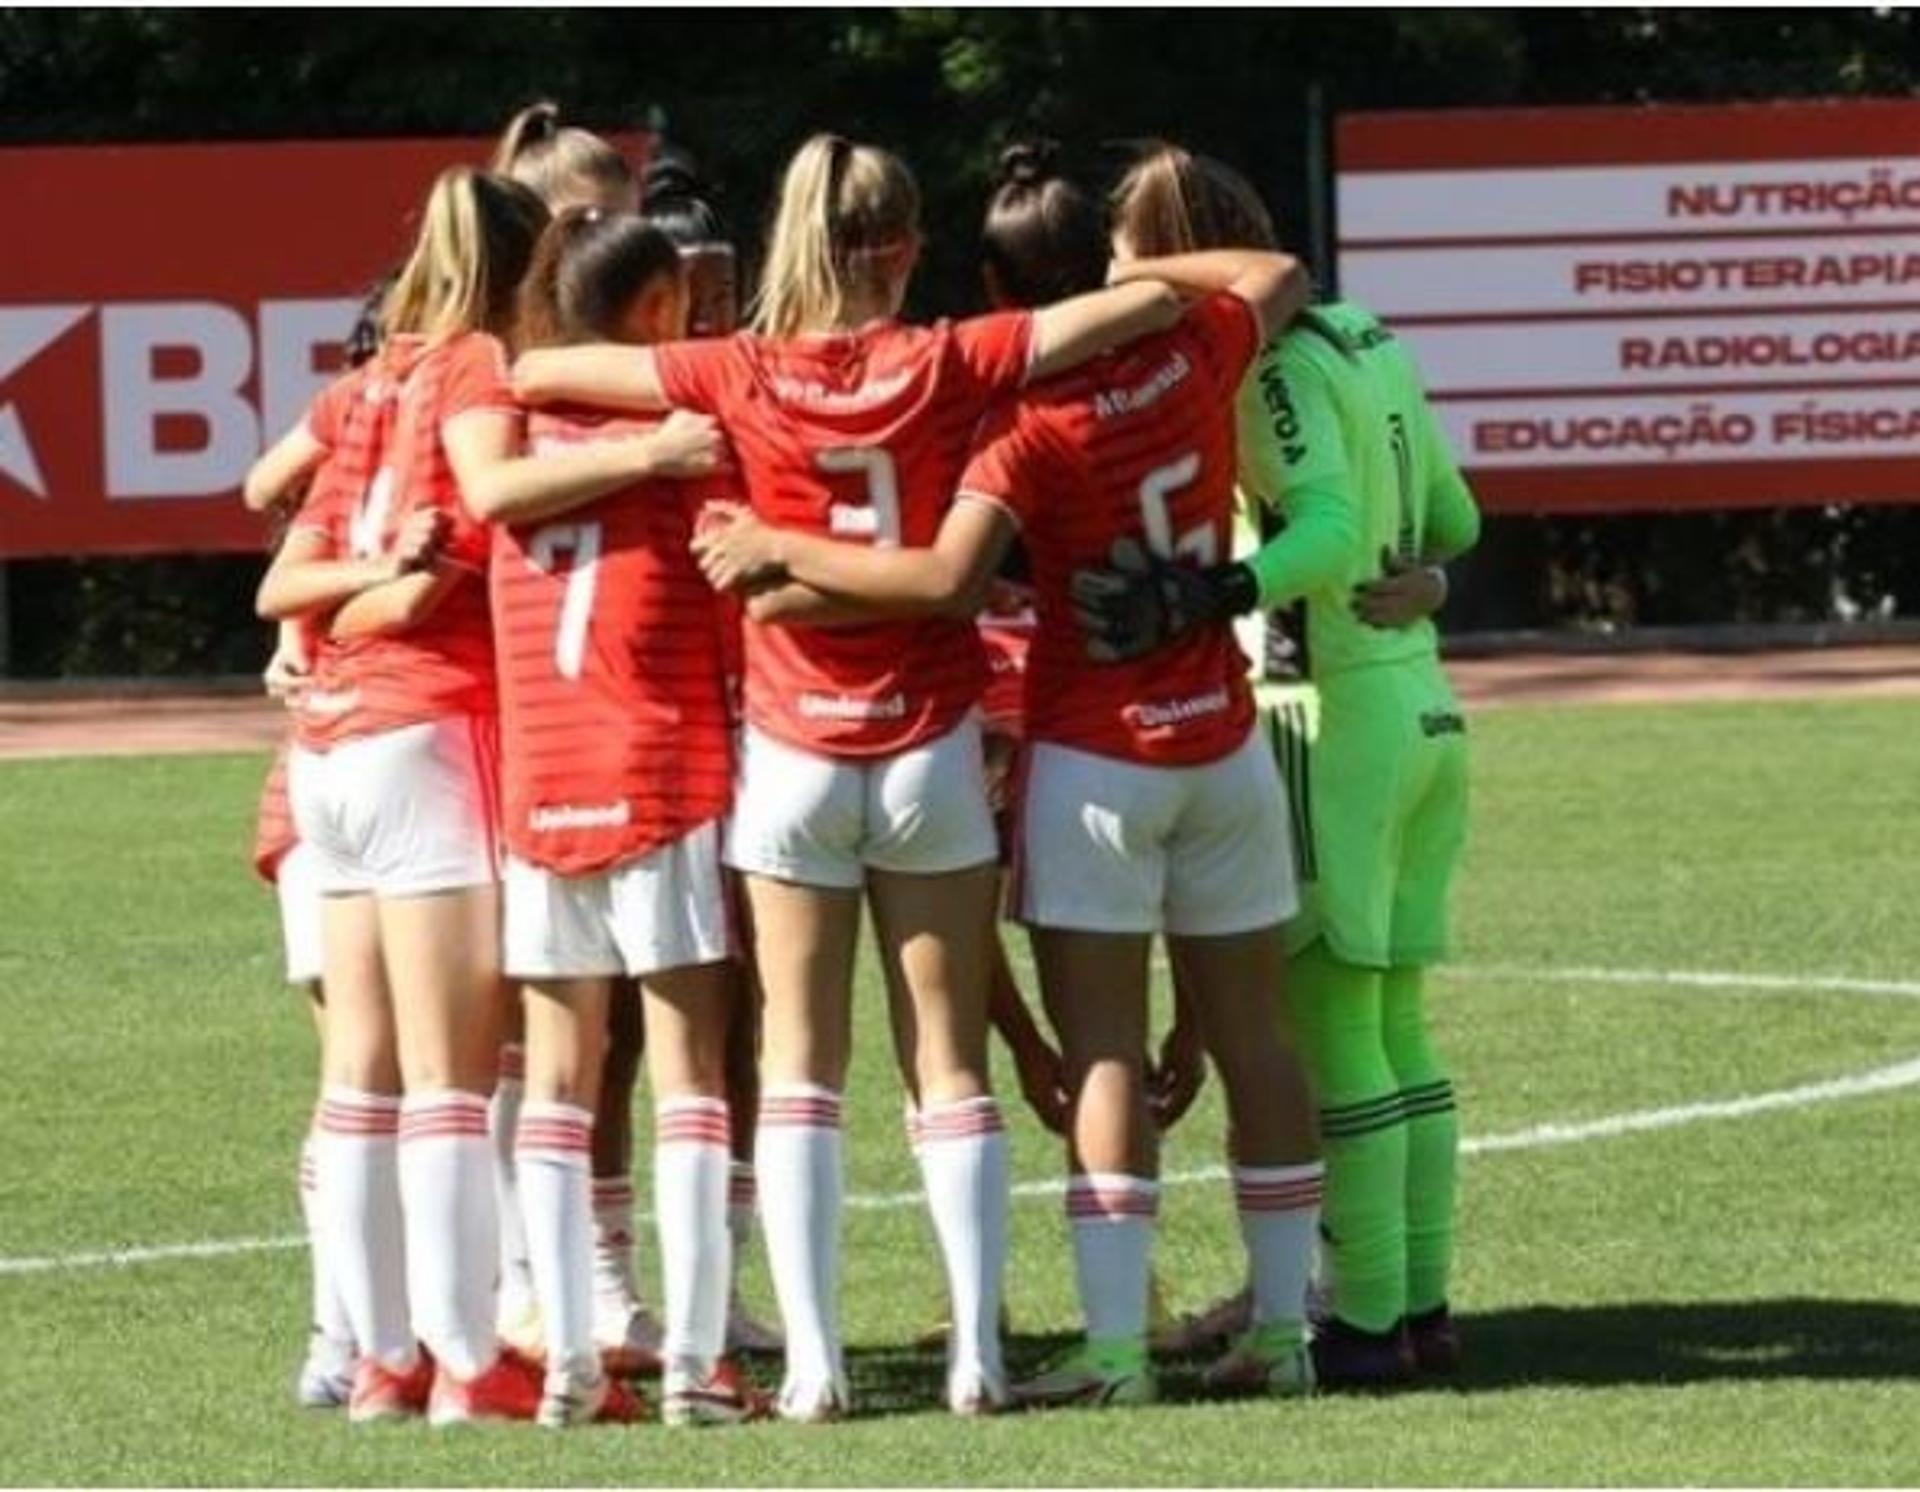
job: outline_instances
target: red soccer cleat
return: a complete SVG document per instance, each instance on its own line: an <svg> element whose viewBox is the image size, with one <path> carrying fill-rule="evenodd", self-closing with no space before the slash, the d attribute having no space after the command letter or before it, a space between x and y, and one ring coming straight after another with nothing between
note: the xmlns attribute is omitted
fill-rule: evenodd
<svg viewBox="0 0 1920 1492"><path fill-rule="evenodd" d="M666 1424L680 1426L732 1425L767 1418L773 1409L771 1397L756 1387L731 1359L721 1358L703 1381L669 1368L663 1383L662 1419Z"/></svg>
<svg viewBox="0 0 1920 1492"><path fill-rule="evenodd" d="M487 1420L533 1421L539 1412L544 1390L544 1377L541 1370L513 1348L503 1347L489 1366L473 1378L463 1382L444 1369L435 1376L428 1408L428 1421L436 1427Z"/></svg>
<svg viewBox="0 0 1920 1492"><path fill-rule="evenodd" d="M431 1357L422 1349L409 1371L396 1372L369 1356L362 1356L356 1367L348 1409L349 1422L357 1424L399 1420L417 1417L426 1412L435 1380L435 1366Z"/></svg>
<svg viewBox="0 0 1920 1492"><path fill-rule="evenodd" d="M631 1424L641 1422L649 1416L645 1399L629 1384L603 1371L595 1381L585 1384L568 1381L556 1384L551 1378L546 1385L538 1413L538 1421L544 1428L557 1429L596 1424Z"/></svg>

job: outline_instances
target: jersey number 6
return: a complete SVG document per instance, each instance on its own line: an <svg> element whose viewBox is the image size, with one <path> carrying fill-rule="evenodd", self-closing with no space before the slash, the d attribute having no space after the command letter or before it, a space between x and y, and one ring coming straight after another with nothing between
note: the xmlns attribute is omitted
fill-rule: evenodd
<svg viewBox="0 0 1920 1492"><path fill-rule="evenodd" d="M1140 481L1139 498L1148 549L1163 559L1189 558L1201 566L1214 565L1218 556L1218 538L1213 524L1204 523L1175 536L1170 499L1175 492L1192 484L1199 474L1201 463L1198 452L1191 452L1152 470Z"/></svg>

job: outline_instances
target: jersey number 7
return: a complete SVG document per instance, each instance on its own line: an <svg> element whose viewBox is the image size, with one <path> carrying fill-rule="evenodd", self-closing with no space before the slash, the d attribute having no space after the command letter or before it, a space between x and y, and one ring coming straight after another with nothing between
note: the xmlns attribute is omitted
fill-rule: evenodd
<svg viewBox="0 0 1920 1492"><path fill-rule="evenodd" d="M561 555L572 554L556 629L553 659L560 677L573 681L581 678L597 579L597 568L602 549L602 525L599 521L547 524L532 535L527 548L529 563L549 575L556 572Z"/></svg>

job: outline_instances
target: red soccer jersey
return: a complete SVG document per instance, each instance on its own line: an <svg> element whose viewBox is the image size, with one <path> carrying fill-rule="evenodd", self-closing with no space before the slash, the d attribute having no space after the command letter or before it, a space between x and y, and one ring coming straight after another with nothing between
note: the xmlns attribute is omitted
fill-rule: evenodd
<svg viewBox="0 0 1920 1492"><path fill-rule="evenodd" d="M258 811L253 863L256 873L268 883L277 882L280 864L298 842L298 834L291 813L287 784L287 748L284 744L277 752L264 785Z"/></svg>
<svg viewBox="0 0 1920 1492"><path fill-rule="evenodd" d="M712 412L727 428L754 511L769 523L836 538L924 548L934 542L988 403L1023 386L1031 352L1031 315L1007 313L922 327L886 322L856 332L772 341L744 333L724 340L672 344L655 351L665 392L673 404ZM987 672L978 633L968 621L934 619L880 622L845 628L746 625L745 716L766 733L821 755L858 758L896 753L950 731L978 701Z"/></svg>
<svg viewBox="0 0 1920 1492"><path fill-rule="evenodd" d="M466 573L425 621L403 635L319 643L312 685L302 695L296 717L298 740L309 749L448 716L491 714L495 708L493 646L484 575L491 538L461 500L441 433L447 421L476 409L518 413L509 393L505 350L494 337L472 332L429 347L416 338L398 337L376 359L347 377L365 380L359 395L338 415L322 397L308 425L324 444L330 420L339 424L330 462L338 471L324 492L316 492L299 522L325 533L329 552L340 557L377 555L391 544L400 524L414 511L435 507L451 518L445 561Z"/></svg>
<svg viewBox="0 0 1920 1492"><path fill-rule="evenodd" d="M990 677L982 702L985 731L1021 740L1025 735L1026 702L1025 697L1028 661L1037 620L1030 588L997 581L977 624L988 658Z"/></svg>
<svg viewBox="0 0 1920 1492"><path fill-rule="evenodd" d="M725 684L725 641L722 608L693 561L689 546L696 512L705 501L738 499L728 483L653 481L624 489L551 521L495 531L490 585L499 669L506 841L519 857L567 876L595 872L649 852L722 815L729 807L732 767ZM530 416L529 437L534 451L640 431L647 425L600 414L555 409Z"/></svg>
<svg viewBox="0 0 1920 1492"><path fill-rule="evenodd" d="M998 502L1021 524L1038 594L1039 623L1029 667L1028 738L1149 765L1188 766L1219 759L1243 743L1254 717L1246 663L1227 624L1199 630L1159 653L1128 664L1096 665L1088 660L1071 602L1070 581L1076 567L1106 565L1114 540L1128 537L1156 552L1203 565L1229 558L1236 459L1234 394L1258 346L1257 321L1239 298L1220 294L1198 303L1170 331L1137 342L1033 390L996 419L961 484L961 491Z"/></svg>

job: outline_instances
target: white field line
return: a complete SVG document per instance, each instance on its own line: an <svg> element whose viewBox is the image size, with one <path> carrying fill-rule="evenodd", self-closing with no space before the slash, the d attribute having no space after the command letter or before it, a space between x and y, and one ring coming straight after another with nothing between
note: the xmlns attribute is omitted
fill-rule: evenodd
<svg viewBox="0 0 1920 1492"><path fill-rule="evenodd" d="M1729 971L1643 970L1584 967L1536 967L1464 964L1443 966L1435 971L1448 980L1586 984L1799 993L1838 993L1920 999L1920 982L1819 975L1786 975Z"/></svg>
<svg viewBox="0 0 1920 1492"><path fill-rule="evenodd" d="M1722 1099L1639 1110L1574 1122L1545 1122L1509 1132L1463 1138L1462 1153L1473 1155L1556 1147L1820 1105L1920 1086L1920 1056L1892 1064L1816 1082ZM1920 998L1920 982L1707 971L1658 971L1460 966L1448 972L1459 977L1697 988L1819 991ZM42 1256L0 1257L0 1277L119 1268L179 1260L207 1259L303 1248L307 1242L303 1234L192 1242ZM845 1202L852 1211L887 1211L922 1205L921 1191L853 1194ZM1223 1167L1211 1166L1164 1176L1163 1187L1223 1182L1227 1173ZM1064 1181L1049 1179L1016 1183L1011 1190L1015 1198L1047 1198L1064 1192Z"/></svg>

